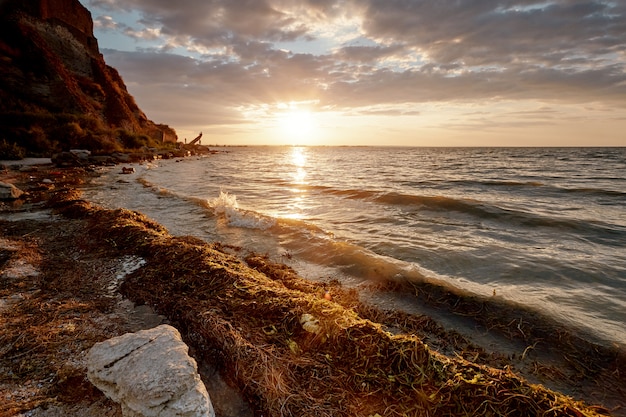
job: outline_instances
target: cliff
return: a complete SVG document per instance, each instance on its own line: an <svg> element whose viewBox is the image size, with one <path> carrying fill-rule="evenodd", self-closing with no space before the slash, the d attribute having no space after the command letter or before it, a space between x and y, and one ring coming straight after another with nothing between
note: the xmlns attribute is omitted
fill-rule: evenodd
<svg viewBox="0 0 626 417"><path fill-rule="evenodd" d="M44 154L77 147L103 152L176 141L177 137L173 129L153 122L140 110L117 71L105 63L93 33L93 23L90 12L76 0L0 0L0 147L9 145L27 150L30 154Z"/></svg>

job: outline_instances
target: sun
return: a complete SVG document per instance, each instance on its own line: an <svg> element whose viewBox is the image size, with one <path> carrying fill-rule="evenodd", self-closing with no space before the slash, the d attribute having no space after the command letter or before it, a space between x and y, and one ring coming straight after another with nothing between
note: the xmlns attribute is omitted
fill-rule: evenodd
<svg viewBox="0 0 626 417"><path fill-rule="evenodd" d="M292 144L309 144L315 142L318 131L318 127L313 113L309 109L290 108L277 114L277 120L281 133L286 142Z"/></svg>
<svg viewBox="0 0 626 417"><path fill-rule="evenodd" d="M287 133L292 134L306 133L312 129L312 116L310 111L306 110L302 110L294 109L295 110L290 110L281 115L281 123L283 128Z"/></svg>

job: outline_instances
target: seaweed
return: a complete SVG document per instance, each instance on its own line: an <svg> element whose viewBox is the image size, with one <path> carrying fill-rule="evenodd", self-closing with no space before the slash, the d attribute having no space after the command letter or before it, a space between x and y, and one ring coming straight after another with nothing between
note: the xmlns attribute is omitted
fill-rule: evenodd
<svg viewBox="0 0 626 417"><path fill-rule="evenodd" d="M58 362L124 327L88 331L102 325L92 314L110 311L112 301L102 296L105 283L94 279L94 259L119 259L124 256L140 256L146 263L125 278L119 291L138 304L147 304L166 317L181 331L197 360L211 362L247 399L259 415L286 416L442 416L487 415L518 416L596 416L610 413L601 405L590 405L522 378L503 356L494 356L465 340L460 334L444 329L431 318L378 309L360 302L355 289L345 289L337 282L310 282L298 276L292 269L257 254L249 254L243 259L227 252L231 248L190 237L172 237L165 228L137 212L126 210L106 210L83 201L71 188L48 193L48 206L69 220L39 224L3 224L4 235L32 239L33 262L39 262L44 274L20 281L3 281L1 296L21 291L28 296L9 312L3 311L0 366L11 371L4 376L20 382L52 380L28 399L12 398L9 405L14 412L53 402L64 396L76 402L79 394L98 398L78 370ZM442 307L466 316L528 344L522 355L527 360L548 341L547 330L531 326L532 316L513 322L492 304L445 292L434 286L392 282L382 284L381 291L409 291ZM605 384L624 385L624 367L617 353L587 344L579 344L571 334L561 330L550 340L564 340L557 345L580 371L581 379L601 375ZM567 379L561 368L535 361L535 371ZM44 264L37 251L53 251L62 248ZM85 263L71 262L73 252L81 254ZM7 249L4 255L8 263L16 251ZM583 360L587 354L591 365Z"/></svg>
<svg viewBox="0 0 626 417"><path fill-rule="evenodd" d="M134 301L150 305L176 323L200 356L212 357L261 413L279 416L393 416L426 415L595 416L604 409L590 407L540 385L531 384L508 369L499 369L470 362L459 357L448 357L430 348L416 335L404 333L390 334L383 325L361 317L357 312L325 297L325 285L307 282L285 266L277 265L258 255L249 255L246 262L221 251L219 246L187 238L176 238L159 231L157 236L149 221L138 214L119 213L118 217L108 212L91 225L92 232L111 239L116 247L142 255L148 263L129 276L120 290Z"/></svg>

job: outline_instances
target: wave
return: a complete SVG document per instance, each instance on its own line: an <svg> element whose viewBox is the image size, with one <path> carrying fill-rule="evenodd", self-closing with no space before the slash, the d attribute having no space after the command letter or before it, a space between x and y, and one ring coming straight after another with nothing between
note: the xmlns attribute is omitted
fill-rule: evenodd
<svg viewBox="0 0 626 417"><path fill-rule="evenodd" d="M180 195L142 180L144 186L169 197L182 198L186 201L207 210L226 226L246 229L253 233L258 232L271 234L272 238L266 241L277 241L277 247L273 250L281 250L292 255L297 255L298 262L307 262L317 266L316 271L331 270L353 278L360 280L388 281L401 279L420 281L429 280L434 281L436 273L425 270L418 265L377 254L355 243L336 239L332 233L303 220L286 218L277 218L240 207L236 196L222 190L216 198L206 199Z"/></svg>
<svg viewBox="0 0 626 417"><path fill-rule="evenodd" d="M157 194L160 198L171 198L177 200L181 200L204 208L208 207L206 199L194 197L179 193L152 183L143 177L139 177L135 180L139 183L145 188L151 189L153 193Z"/></svg>
<svg viewBox="0 0 626 417"><path fill-rule="evenodd" d="M457 185L476 185L483 186L506 187L541 187L545 186L545 183L538 181L525 181L503 180L481 180L483 181L475 180L458 180L456 181L446 181Z"/></svg>
<svg viewBox="0 0 626 417"><path fill-rule="evenodd" d="M625 198L626 200L626 192L623 192L614 190L610 190L595 188L561 188L559 189L565 193L574 194L581 194L597 196L604 197L609 197L621 199L620 204L626 203Z"/></svg>
<svg viewBox="0 0 626 417"><path fill-rule="evenodd" d="M323 185L297 184L283 180L271 181L276 185L293 187L304 191L336 196L356 200L373 201L396 205L411 204L437 209L443 209L469 213L482 218L492 218L500 216L503 211L510 214L511 211L499 208L494 209L471 199L459 199L442 196L418 196L401 193L389 193L377 190L359 189L341 189ZM457 180L440 182L427 181L419 182L402 182L403 186L416 189L444 189L449 188L458 189L459 185L487 190L491 188L529 189L528 198L535 198L537 190L541 189L547 195L561 194L579 194L583 196L598 199L603 199L599 204L620 206L626 203L626 192L599 188L567 188L550 185L540 181L488 180ZM546 224L545 219L540 219L536 217L519 220L530 222L523 224L536 225ZM569 228L578 229L580 225L573 221ZM568 228L568 224L559 224L554 225ZM520 191L511 190L511 192L519 193Z"/></svg>
<svg viewBox="0 0 626 417"><path fill-rule="evenodd" d="M427 181L421 182L403 182L402 185L410 188L419 189L424 187L428 189L458 189L460 185L486 190L493 188L530 189L531 194L527 195L528 198L535 198L537 192L531 191L540 189L548 195L561 194L578 194L592 198L599 198L608 199L602 204L611 205L621 205L626 204L626 192L615 190L589 187L585 188L568 188L550 185L540 181L511 181L489 180L480 181L472 180L459 180L440 182ZM476 205L469 199L457 199L440 196L417 196L400 193L395 195L377 190L357 189L340 189L329 186L301 184L294 184L288 181L280 180L277 185L296 187L301 190L354 199L369 200L376 200L384 203L386 199L392 204L403 204L402 201L398 203L392 200L401 200L405 196L410 199L415 198L419 199L418 204L431 207L442 207L462 211L466 210L477 214L484 213L485 210L476 209Z"/></svg>
<svg viewBox="0 0 626 417"><path fill-rule="evenodd" d="M143 187L152 189L154 192L162 196L179 197L181 196L176 193L172 192L172 191L152 183L143 177L139 177L135 180L142 185L143 185Z"/></svg>
<svg viewBox="0 0 626 417"><path fill-rule="evenodd" d="M457 211L476 215L482 217L492 217L498 214L484 207L479 201L468 199L458 199L450 197L440 196L431 196L411 195L393 192L379 194L373 201L383 204L412 206L423 207L436 210Z"/></svg>
<svg viewBox="0 0 626 417"><path fill-rule="evenodd" d="M427 185L435 188L440 187L447 188L446 185L450 184L452 189L456 189L460 186L474 187L479 189L500 188L522 189L526 188L533 189L541 188L548 192L556 193L577 194L583 194L592 196L616 198L621 199L626 198L626 192L601 188L588 187L586 188L571 188L555 186L541 181L526 181L504 180L448 180L450 181L439 182L435 184L431 182L425 183L405 183L405 185L419 187L423 185ZM606 178L596 178L599 180L615 180L619 178ZM618 202L623 204L623 201Z"/></svg>
<svg viewBox="0 0 626 417"><path fill-rule="evenodd" d="M387 205L403 206L434 211L453 212L470 215L479 219L491 220L514 226L551 228L582 234L584 239L594 242L609 245L622 245L626 238L626 229L621 226L601 221L592 221L544 215L536 213L506 208L474 199L407 194L399 192L382 192L378 190L341 189L329 186L298 184L302 190L354 200L358 200ZM277 225L297 227L321 234L327 233L314 226L296 219L277 218L251 210L246 210L239 207L236 196L223 191L215 198L210 200L182 195L152 184L143 178L138 178L137 181L156 192L161 196L181 198L200 206L211 209L214 215L223 217L229 226L263 230L269 229ZM625 193L602 190L582 189L559 189L560 192L601 193L615 197L622 197ZM489 181L500 185L546 187L538 182L529 182Z"/></svg>
<svg viewBox="0 0 626 417"><path fill-rule="evenodd" d="M285 219L278 219L274 227L269 230L273 235L277 237L281 247L288 251L290 255L295 255L299 262L304 262L320 266L325 271L332 270L331 274L337 272L361 281L383 281L404 280L423 281L427 280L435 281L437 274L423 268L416 263L404 261L376 253L356 243L336 238L333 234L301 220Z"/></svg>
<svg viewBox="0 0 626 417"><path fill-rule="evenodd" d="M199 199L193 199L198 203L204 207L211 210L216 216L224 218L228 226L250 229L256 229L265 231L273 229L273 232L277 234L283 232L287 229L299 230L303 234L313 233L321 236L332 237L332 233L327 232L317 226L302 220L289 218L281 218L275 217L254 211L240 208L235 195L225 192L221 190L219 196L215 198L207 200Z"/></svg>
<svg viewBox="0 0 626 417"><path fill-rule="evenodd" d="M356 243L335 238L334 234L306 221L288 218L277 218L239 207L236 196L222 190L216 198L204 199L180 195L142 181L144 185L168 197L180 198L208 210L217 217L223 219L228 227L242 228L269 234L274 238L266 240L278 242L277 247L284 251L282 255L289 254L290 259L294 254L296 262L316 265L313 269L318 275L311 278L346 278L366 283L391 281L426 282L461 291L463 286L454 283L454 279L424 268L414 261L406 261L377 253ZM475 283L470 291L482 290L482 284ZM342 276L331 276L338 273Z"/></svg>
<svg viewBox="0 0 626 417"><path fill-rule="evenodd" d="M626 229L620 226L599 221L593 222L582 220L543 216L539 214L503 208L472 199L460 199L442 196L426 196L410 195L394 192L382 194L375 198L376 202L384 204L410 206L439 211L452 211L470 215L480 218L525 226L554 228L574 231L585 234L589 240L610 245L622 245L626 237Z"/></svg>
<svg viewBox="0 0 626 417"><path fill-rule="evenodd" d="M221 190L217 197L210 199L203 199L192 197L183 197L188 201L211 211L215 216L224 220L226 226L261 231L272 235L280 242L279 246L290 253L297 254L298 259L328 268L334 268L344 274L366 280L394 280L399 279L424 280L436 274L425 270L413 263L409 263L375 253L354 243L336 239L332 233L303 220L286 218L277 218L250 210L242 209L237 201L237 196ZM169 196L182 197L158 187L149 186Z"/></svg>
<svg viewBox="0 0 626 417"><path fill-rule="evenodd" d="M298 258L306 261L333 268L352 277L367 281L385 281L408 280L419 282L427 280L434 280L435 273L427 270L414 263L404 262L391 257L380 255L353 243L332 239L310 239L307 243L310 247L305 251L298 252Z"/></svg>
<svg viewBox="0 0 626 417"><path fill-rule="evenodd" d="M154 184L142 177L138 177L136 181L152 191L162 197L168 197L183 201L205 209L209 209L215 217L223 217L229 226L263 230L270 228L276 223L276 219L256 212L239 208L236 196L223 191L221 191L218 197L211 199L200 198L178 193Z"/></svg>
<svg viewBox="0 0 626 417"><path fill-rule="evenodd" d="M276 224L276 219L253 211L240 209L235 195L232 195L227 192L220 191L220 195L214 199L206 200L206 206L212 209L215 215L224 217L230 226L252 229L267 230Z"/></svg>

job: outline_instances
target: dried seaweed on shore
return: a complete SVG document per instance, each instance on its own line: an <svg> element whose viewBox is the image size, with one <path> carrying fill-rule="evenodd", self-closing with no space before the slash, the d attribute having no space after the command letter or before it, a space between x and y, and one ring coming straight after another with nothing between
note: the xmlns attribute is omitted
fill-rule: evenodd
<svg viewBox="0 0 626 417"><path fill-rule="evenodd" d="M125 329L123 319L111 311L116 300L104 296L101 287L107 283L101 271L107 262L92 252L84 234L84 221L50 220L0 222L3 259L0 272L0 416L15 416L38 407L73 406L80 407L79 403L96 403L108 409L111 405L97 389L86 380L82 353L98 342L123 333ZM101 415L102 408L94 407L96 414ZM108 416L116 415L113 410Z"/></svg>
<svg viewBox="0 0 626 417"><path fill-rule="evenodd" d="M591 416L608 413L603 407L588 406L561 394L527 382L506 366L498 369L485 365L490 359L454 334L439 327L430 318L380 311L360 303L354 290L343 290L338 283L314 283L301 279L289 267L273 263L263 256L251 254L243 261L230 255L218 244L209 244L193 237L171 237L164 228L138 213L126 210L103 210L84 201L69 187L48 194L48 207L68 218L77 219L76 227L87 228L67 243L96 257L113 259L129 255L142 257L147 263L130 276L121 289L134 301L149 304L173 321L186 338L198 360L205 359L217 365L245 395L260 415L371 416L417 415L511 415ZM432 288L419 288L420 295L437 298L443 307L473 313L478 305ZM75 296L90 301L90 284L73 273L49 275L56 284L46 288L81 289ZM52 367L45 367L45 360L53 358L55 349L44 349L28 359L40 361L41 367L57 373L57 378L72 378L64 387L79 387L76 370L66 375ZM67 321L60 313L67 304L57 304L47 324L66 330ZM624 380L618 366L613 374L605 374L607 383L619 384ZM21 407L53 400L55 388ZM88 312L67 307L67 311L78 316ZM602 365L601 357L590 357L596 368ZM396 282L382 290L402 290ZM33 300L32 309L39 308L45 300ZM30 348L23 346L13 354L29 353ZM477 313L476 319L495 320ZM502 320L487 323L502 327ZM568 354L580 355L580 350L572 349ZM441 353L450 347L450 357ZM14 331L16 339L24 331Z"/></svg>
<svg viewBox="0 0 626 417"><path fill-rule="evenodd" d="M254 268L220 250L219 245L210 245L196 239L171 237L160 227L139 214L124 210L110 211L96 210L90 213L91 235L110 245L114 249L142 256L148 263L128 277L122 287L123 292L136 302L149 304L176 323L199 354L218 359L225 374L229 375L262 413L277 416L394 416L422 415L595 416L600 411L540 386L530 384L507 369L500 370L461 359L447 357L431 349L414 335L404 333L392 335L379 324L360 317L355 311L325 298L322 285L309 283L280 268L273 274L263 274L263 257L252 257L247 260Z"/></svg>

